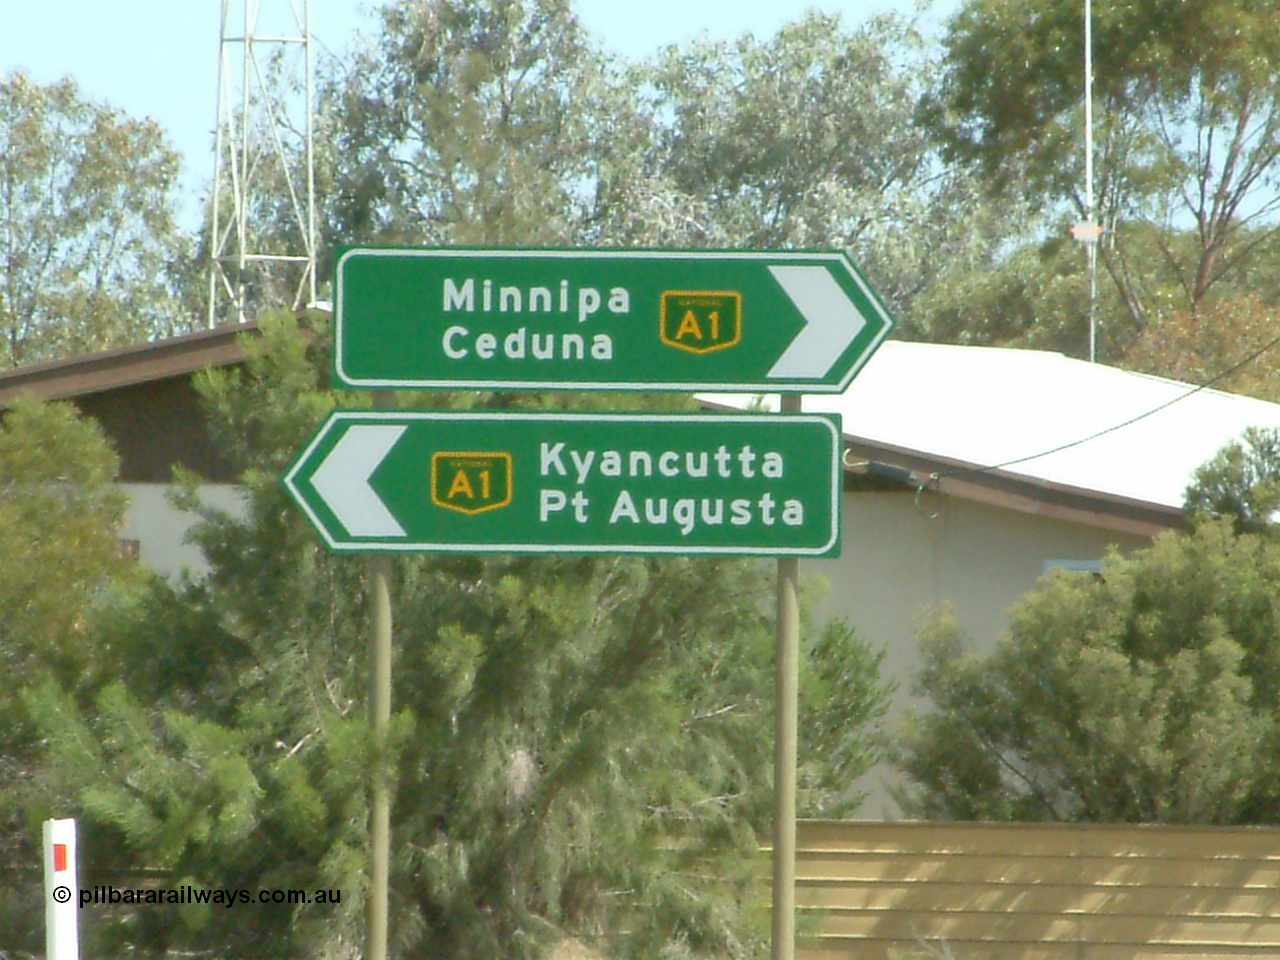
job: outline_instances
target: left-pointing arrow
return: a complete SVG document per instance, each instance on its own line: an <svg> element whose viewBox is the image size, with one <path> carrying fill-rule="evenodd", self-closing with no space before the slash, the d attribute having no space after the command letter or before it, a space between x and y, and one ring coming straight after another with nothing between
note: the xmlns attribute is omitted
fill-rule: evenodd
<svg viewBox="0 0 1280 960"><path fill-rule="evenodd" d="M352 425L335 445L312 477L312 486L352 537L382 537L405 536L405 532L370 485L370 478L407 429L404 425Z"/></svg>

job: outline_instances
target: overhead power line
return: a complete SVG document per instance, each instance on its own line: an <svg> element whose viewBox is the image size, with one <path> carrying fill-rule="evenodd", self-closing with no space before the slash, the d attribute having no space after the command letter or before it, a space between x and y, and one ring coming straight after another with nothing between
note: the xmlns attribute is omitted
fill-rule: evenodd
<svg viewBox="0 0 1280 960"><path fill-rule="evenodd" d="M927 486L948 478L965 474L990 472L1030 461L1082 445L1103 436L1113 433L1158 413L1210 387L1233 374L1254 361L1280 342L1280 336L1277 336L1252 353L1228 368L1179 395L1144 412L1080 438L1036 453L1003 461L992 465L957 468L951 471L931 473L926 482L918 486L917 492L923 491Z"/></svg>

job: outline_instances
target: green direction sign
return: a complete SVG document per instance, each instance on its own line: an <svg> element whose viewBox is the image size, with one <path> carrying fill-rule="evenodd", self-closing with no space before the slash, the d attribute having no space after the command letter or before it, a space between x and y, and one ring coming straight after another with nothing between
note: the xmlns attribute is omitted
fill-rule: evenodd
<svg viewBox="0 0 1280 960"><path fill-rule="evenodd" d="M840 393L892 328L893 320L877 296L842 252L460 249L338 247L335 268L335 384L345 388L578 389Z"/></svg>
<svg viewBox="0 0 1280 960"><path fill-rule="evenodd" d="M839 418L831 415L681 414L334 412L283 478L288 491L332 549L339 551L403 551L561 553L634 553L833 556L839 552L841 483Z"/></svg>

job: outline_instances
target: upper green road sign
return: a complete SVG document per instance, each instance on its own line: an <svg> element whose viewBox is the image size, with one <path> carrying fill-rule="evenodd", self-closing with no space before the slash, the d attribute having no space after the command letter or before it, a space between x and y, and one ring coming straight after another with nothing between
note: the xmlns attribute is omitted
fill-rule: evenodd
<svg viewBox="0 0 1280 960"><path fill-rule="evenodd" d="M825 415L388 412L334 412L284 477L284 485L330 547L338 551L711 554L831 556L839 552L841 483L839 419Z"/></svg>
<svg viewBox="0 0 1280 960"><path fill-rule="evenodd" d="M891 315L845 255L835 252L464 249L338 247L336 265L334 383L345 388L572 389L833 393L842 391L894 325Z"/></svg>

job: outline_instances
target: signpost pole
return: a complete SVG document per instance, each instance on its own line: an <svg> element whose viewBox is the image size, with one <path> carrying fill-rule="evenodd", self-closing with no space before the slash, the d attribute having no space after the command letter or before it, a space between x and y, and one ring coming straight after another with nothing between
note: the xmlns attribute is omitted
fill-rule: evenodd
<svg viewBox="0 0 1280 960"><path fill-rule="evenodd" d="M799 558L792 556L777 559L775 735L774 742L774 805L772 876L772 960L793 960L795 940L795 878L799 617L798 592ZM782 395L781 412L800 412L801 395Z"/></svg>
<svg viewBox="0 0 1280 960"><path fill-rule="evenodd" d="M369 718L377 754L370 790L370 851L365 960L386 960L388 940L388 911L390 824L389 774L386 757L391 701L392 612L390 596L391 561L388 556L375 554L367 558L371 623L368 646L369 687L368 692ZM375 407L394 407L394 395L386 391L377 391L374 398Z"/></svg>

